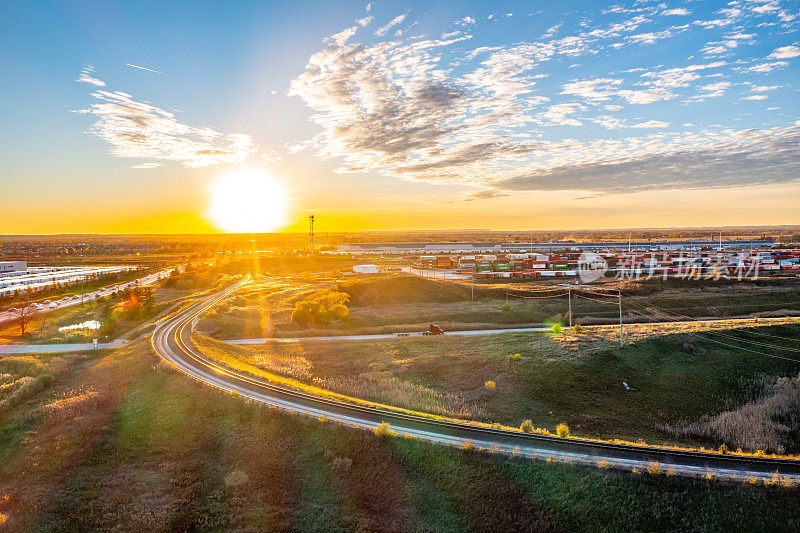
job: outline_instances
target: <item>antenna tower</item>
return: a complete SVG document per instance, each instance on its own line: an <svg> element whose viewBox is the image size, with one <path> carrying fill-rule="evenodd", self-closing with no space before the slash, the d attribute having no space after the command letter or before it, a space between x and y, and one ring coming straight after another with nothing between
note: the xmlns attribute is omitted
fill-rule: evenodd
<svg viewBox="0 0 800 533"><path fill-rule="evenodd" d="M308 217L309 219L309 245L312 252L313 252L314 246L314 222L315 218L313 214Z"/></svg>

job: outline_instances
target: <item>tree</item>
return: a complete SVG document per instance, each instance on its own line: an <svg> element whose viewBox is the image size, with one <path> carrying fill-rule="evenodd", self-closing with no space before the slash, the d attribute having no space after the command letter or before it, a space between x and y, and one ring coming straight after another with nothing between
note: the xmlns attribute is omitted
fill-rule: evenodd
<svg viewBox="0 0 800 533"><path fill-rule="evenodd" d="M291 316L292 321L307 324L320 325L329 324L335 321L341 321L349 319L349 310L347 306L349 302L349 295L342 292L332 291L328 290L319 292L311 295L297 302Z"/></svg>
<svg viewBox="0 0 800 533"><path fill-rule="evenodd" d="M11 308L7 311L12 314L19 325L20 329L20 336L24 335L26 330L26 326L34 315L38 312L38 308L28 302L27 301L25 306L18 308Z"/></svg>

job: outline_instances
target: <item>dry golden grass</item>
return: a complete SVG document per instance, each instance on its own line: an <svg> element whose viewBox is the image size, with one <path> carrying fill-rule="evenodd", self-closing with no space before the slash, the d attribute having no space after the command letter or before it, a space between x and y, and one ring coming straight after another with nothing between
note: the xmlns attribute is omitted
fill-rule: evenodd
<svg viewBox="0 0 800 533"><path fill-rule="evenodd" d="M738 448L755 451L757 455L767 452L781 453L785 451L785 440L800 429L800 376L793 379L780 378L773 384L767 386L759 399L746 404L735 410L727 411L694 423L677 425L669 428L678 435L687 435L704 437L725 443L720 448L720 453L729 453L728 448Z"/></svg>

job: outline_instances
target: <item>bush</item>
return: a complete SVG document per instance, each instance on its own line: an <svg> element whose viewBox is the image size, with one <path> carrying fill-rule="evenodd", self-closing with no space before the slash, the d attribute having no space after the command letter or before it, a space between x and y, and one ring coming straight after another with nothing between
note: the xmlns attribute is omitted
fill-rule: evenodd
<svg viewBox="0 0 800 533"><path fill-rule="evenodd" d="M521 359L521 355L520 353L516 353L511 356L509 356L509 360L515 361L519 361Z"/></svg>
<svg viewBox="0 0 800 533"><path fill-rule="evenodd" d="M562 333L562 327L560 324L556 323L557 324L553 324L551 328L552 333L557 335Z"/></svg>
<svg viewBox="0 0 800 533"><path fill-rule="evenodd" d="M533 421L529 419L525 419L520 426L520 430L525 433L533 433L534 431L534 427L532 422Z"/></svg>
<svg viewBox="0 0 800 533"><path fill-rule="evenodd" d="M461 444L460 449L466 452L471 452L475 450L475 445L470 441L465 441Z"/></svg>
<svg viewBox="0 0 800 533"><path fill-rule="evenodd" d="M576 334L581 334L583 333L583 329L581 325L579 324L575 324L573 328L573 332Z"/></svg>
<svg viewBox="0 0 800 533"><path fill-rule="evenodd" d="M391 425L385 422L380 424L374 428L373 433L377 436L382 437L386 437L396 435L396 433L391 430Z"/></svg>
<svg viewBox="0 0 800 533"><path fill-rule="evenodd" d="M647 470L651 475L657 475L661 474L662 470L661 464L657 462L653 462L648 465Z"/></svg>
<svg viewBox="0 0 800 533"><path fill-rule="evenodd" d="M306 324L321 325L329 324L335 321L340 321L349 319L349 310L347 306L349 302L349 296L345 293L328 290L312 294L297 302L291 316L292 321Z"/></svg>
<svg viewBox="0 0 800 533"><path fill-rule="evenodd" d="M487 381L486 380L484 387L491 390L495 389L496 385L495 381L491 380Z"/></svg>
<svg viewBox="0 0 800 533"><path fill-rule="evenodd" d="M556 433L558 437L566 438L570 436L570 431L568 425L564 423L559 423L556 429Z"/></svg>

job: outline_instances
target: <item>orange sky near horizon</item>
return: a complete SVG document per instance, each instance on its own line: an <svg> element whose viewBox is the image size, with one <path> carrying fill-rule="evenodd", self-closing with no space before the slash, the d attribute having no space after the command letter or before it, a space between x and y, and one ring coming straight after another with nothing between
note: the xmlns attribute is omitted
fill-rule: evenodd
<svg viewBox="0 0 800 533"><path fill-rule="evenodd" d="M315 214L318 232L479 229L496 230L575 230L579 229L708 227L800 224L800 184L789 183L714 190L667 190L593 196L578 192L522 192L478 202L442 200L430 194L426 201L416 196L388 195L373 198L369 195L351 194L345 189L317 196L311 191L291 191L287 222L278 232L306 232L308 214ZM175 196L168 194L169 202L120 202L114 205L72 202L4 206L3 234L107 233L112 234L173 233L222 233L206 216L208 199L203 195Z"/></svg>

